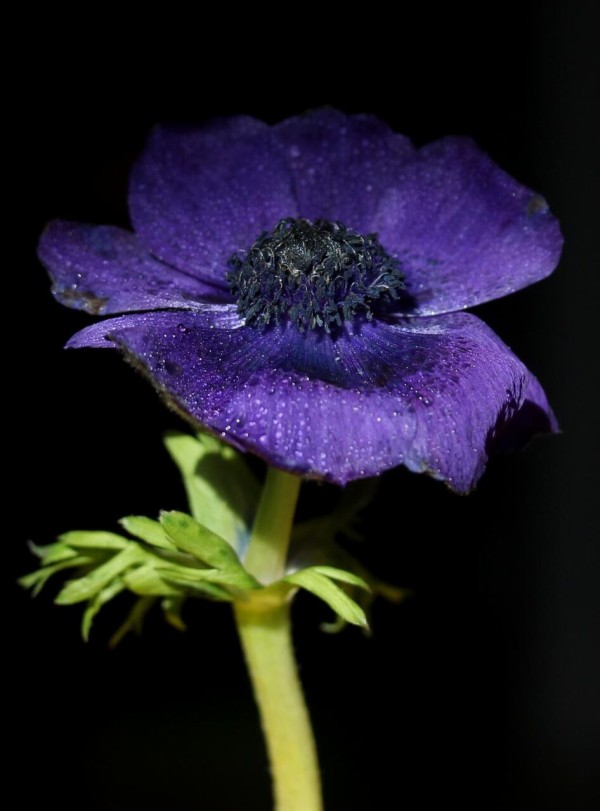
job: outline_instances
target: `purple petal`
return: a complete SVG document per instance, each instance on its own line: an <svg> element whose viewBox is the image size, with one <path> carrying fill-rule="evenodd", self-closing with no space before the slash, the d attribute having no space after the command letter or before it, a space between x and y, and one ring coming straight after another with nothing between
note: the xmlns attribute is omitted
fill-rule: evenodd
<svg viewBox="0 0 600 811"><path fill-rule="evenodd" d="M504 421L500 418L493 437L493 451L520 450L535 434L559 431L558 423L549 405L545 394L538 380L531 375L523 396L523 405L519 411L510 418Z"/></svg>
<svg viewBox="0 0 600 811"><path fill-rule="evenodd" d="M284 147L293 174L295 191L301 216L312 220L319 219L338 221L363 233L369 233L377 229L375 215L383 193L392 185L400 167L414 155L414 149L408 139L391 131L383 122L372 116L363 115L349 116L332 109L318 109L301 116L288 119L274 128L277 139Z"/></svg>
<svg viewBox="0 0 600 811"><path fill-rule="evenodd" d="M177 308L192 309L198 306L199 301L224 296L222 291L175 270L150 256L134 234L112 226L96 226L56 221L48 225L40 240L38 254L53 279L53 294L62 304L94 314L104 314L161 308Z"/></svg>
<svg viewBox="0 0 600 811"><path fill-rule="evenodd" d="M179 343L182 335L188 335L190 330L188 326L190 311L152 311L148 312L135 313L107 319L94 323L74 334L67 343L65 349L92 348L114 349L119 335L127 330L135 330L142 334L151 333L155 329L165 329L164 340ZM229 304L205 304L193 312L199 319L193 319L191 323L195 325L203 325L212 330L217 323L223 330L234 329L242 325L236 311L236 306ZM201 351L199 345L196 350Z"/></svg>
<svg viewBox="0 0 600 811"><path fill-rule="evenodd" d="M232 306L196 312L158 312L113 319L89 328L73 338L71 346L98 346L106 336L145 369L157 388L182 411L227 441L252 452L289 471L342 484L354 478L375 475L400 464L443 480L457 491L468 491L481 475L498 433L505 431L532 404L535 413L528 413L526 434L520 427L520 441L557 426L537 381L491 330L471 314L457 314L435 318L400 320L394 323L371 322L335 341L323 333L309 332L301 335L292 327L260 331L243 325Z"/></svg>
<svg viewBox="0 0 600 811"><path fill-rule="evenodd" d="M519 184L500 169L467 138L446 138L421 149L413 162L404 167L381 202L377 217L377 231L384 247L403 261L408 289L416 304L410 315L431 315L463 309L513 292L549 275L557 264L562 246L562 239L558 224L542 198Z"/></svg>
<svg viewBox="0 0 600 811"><path fill-rule="evenodd" d="M249 117L236 117L213 122L201 129L156 128L144 153L132 173L130 189L130 211L134 227L141 239L158 258L203 279L226 287L227 264L233 253L250 248L263 230L271 230L281 218L297 216L297 206L292 191L290 174L280 149L274 143L270 127Z"/></svg>

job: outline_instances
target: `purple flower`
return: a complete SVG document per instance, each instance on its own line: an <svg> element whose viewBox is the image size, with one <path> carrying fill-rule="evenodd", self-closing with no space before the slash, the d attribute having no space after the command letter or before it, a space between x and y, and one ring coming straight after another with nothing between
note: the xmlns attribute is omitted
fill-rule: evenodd
<svg viewBox="0 0 600 811"><path fill-rule="evenodd" d="M320 109L271 127L247 116L218 120L201 129L157 128L132 173L129 203L134 233L114 227L53 222L43 234L38 253L54 279L53 293L61 303L98 315L126 314L99 322L74 335L68 347L118 347L180 412L236 447L255 453L274 465L299 474L342 484L399 465L428 473L461 492L471 488L483 472L489 451L498 446L520 445L535 433L557 429L555 420L539 382L486 325L462 309L511 293L548 275L557 264L562 242L559 227L542 198L515 182L465 138L447 138L420 149L373 117Z"/></svg>

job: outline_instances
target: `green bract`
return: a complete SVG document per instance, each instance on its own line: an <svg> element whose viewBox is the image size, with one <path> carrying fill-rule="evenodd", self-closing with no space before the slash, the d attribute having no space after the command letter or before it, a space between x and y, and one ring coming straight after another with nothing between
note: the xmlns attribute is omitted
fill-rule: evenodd
<svg viewBox="0 0 600 811"><path fill-rule="evenodd" d="M20 584L37 594L52 575L64 571L72 575L59 592L55 602L62 605L86 603L82 624L82 634L87 640L95 616L106 603L125 591L137 598L127 618L111 639L114 645L130 630L139 630L149 609L158 602L168 622L180 629L186 628L180 614L186 598L205 598L224 602L240 601L259 608L275 598L290 599L301 588L324 600L339 618L328 629L349 623L367 628L366 599L359 597L377 591L397 600L404 594L371 577L354 559L335 544L335 537L341 530L351 535L354 518L370 496L370 490L362 497L343 497L332 514L301 523L294 529L291 562L282 578L272 583L261 583L244 568L243 558L260 495L260 486L241 456L230 447L207 435L192 436L172 431L164 441L181 472L189 501L191 515L174 511L161 512L158 521L144 516L127 516L119 521L127 535L103 531L72 531L61 535L56 543L31 549L41 560L40 568L20 579Z"/></svg>

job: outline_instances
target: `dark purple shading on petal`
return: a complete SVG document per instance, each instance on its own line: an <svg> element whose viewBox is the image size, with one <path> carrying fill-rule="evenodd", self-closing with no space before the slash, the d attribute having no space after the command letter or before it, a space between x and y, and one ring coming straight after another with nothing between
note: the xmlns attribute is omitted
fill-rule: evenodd
<svg viewBox="0 0 600 811"><path fill-rule="evenodd" d="M376 230L385 249L399 257L404 264L408 293L417 301L409 315L431 315L463 309L513 292L549 275L556 266L563 242L557 220L551 215L543 198L518 183L501 170L467 138L446 138L422 148L411 163L404 166L381 201L376 217Z"/></svg>
<svg viewBox="0 0 600 811"><path fill-rule="evenodd" d="M223 291L171 268L150 256L134 234L112 226L99 226L57 221L49 224L39 242L38 255L53 279L53 294L62 304L94 314L106 314L162 308L177 308L192 309L198 306L201 300L223 298Z"/></svg>
<svg viewBox="0 0 600 811"><path fill-rule="evenodd" d="M497 430L504 429L532 402L539 417L529 423L526 437L557 426L539 384L496 335L477 318L468 314L365 324L352 335L346 334L336 341L314 331L301 335L294 329L276 328L262 332L242 325L233 307L217 307L197 312L159 312L113 319L82 331L69 342L73 347L117 344L139 366L145 369L159 390L189 416L230 443L255 453L275 465L295 473L343 484L355 478L375 475L400 464L443 480L459 492L470 490L482 473Z"/></svg>
<svg viewBox="0 0 600 811"><path fill-rule="evenodd" d="M496 452L518 450L525 446L533 435L538 434L558 431L558 424L550 408L544 391L536 378L531 377L525 392L523 405L519 411L511 417L508 413L505 419L500 419L493 434L489 438L487 450Z"/></svg>
<svg viewBox="0 0 600 811"><path fill-rule="evenodd" d="M130 187L130 211L134 229L153 254L162 260L205 280L226 287L227 264L233 253L250 248L263 230L271 230L281 218L297 216L297 207L292 191L290 174L280 149L274 144L271 129L264 123L248 117L239 116L212 122L201 129L159 127L154 131L141 158L133 170Z"/></svg>
<svg viewBox="0 0 600 811"><path fill-rule="evenodd" d="M275 136L282 145L291 168L300 215L311 220L322 219L338 221L365 234L377 231L376 212L383 194L393 183L401 168L414 155L414 148L408 139L390 130L388 126L374 116L360 115L348 116L334 109L318 109L284 121L274 127Z"/></svg>

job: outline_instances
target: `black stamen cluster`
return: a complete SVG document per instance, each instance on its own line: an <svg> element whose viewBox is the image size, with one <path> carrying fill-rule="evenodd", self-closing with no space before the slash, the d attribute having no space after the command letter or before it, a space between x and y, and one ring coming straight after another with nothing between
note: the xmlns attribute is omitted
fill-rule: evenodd
<svg viewBox="0 0 600 811"><path fill-rule="evenodd" d="M387 254L375 234L363 236L340 223L287 218L280 221L272 232L263 232L249 251L235 253L230 260L231 270L228 275L231 291L237 299L239 312L249 324L263 327L289 319L302 332L309 329L321 328L329 333L360 312L372 320L375 306L380 307L397 299L404 284L398 262Z"/></svg>

